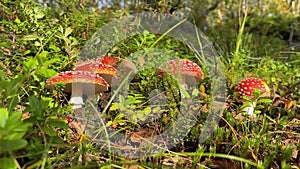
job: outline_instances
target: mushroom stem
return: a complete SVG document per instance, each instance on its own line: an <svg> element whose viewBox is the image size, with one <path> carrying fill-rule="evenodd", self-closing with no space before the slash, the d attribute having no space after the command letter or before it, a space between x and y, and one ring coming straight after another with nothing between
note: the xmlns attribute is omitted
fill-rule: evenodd
<svg viewBox="0 0 300 169"><path fill-rule="evenodd" d="M100 93L107 90L109 85L108 84L101 76L95 73L84 71L65 71L67 72L62 72L60 73L56 76L49 79L48 79L46 83L49 88L53 85L59 83L65 83L65 86L64 91L67 92L72 93L71 96L71 100L70 98L69 104L73 106L73 109L83 108L81 107L84 105L82 95L83 93L88 96L92 96L96 93Z"/></svg>
<svg viewBox="0 0 300 169"><path fill-rule="evenodd" d="M180 77L180 87L184 90L186 91L188 89L188 85L186 84L185 77L186 76L182 75ZM185 96L181 91L180 94L181 92L181 96L184 100Z"/></svg>
<svg viewBox="0 0 300 169"><path fill-rule="evenodd" d="M251 105L246 107L241 110L248 113L247 114L251 116L255 116L254 111L255 106L256 108L256 102L252 102L254 103L251 103Z"/></svg>
<svg viewBox="0 0 300 169"><path fill-rule="evenodd" d="M81 83L73 83L72 86L72 92L71 97L69 103L71 106L72 104L73 109L77 109L82 108L82 107L84 104L82 96L82 90L83 84Z"/></svg>

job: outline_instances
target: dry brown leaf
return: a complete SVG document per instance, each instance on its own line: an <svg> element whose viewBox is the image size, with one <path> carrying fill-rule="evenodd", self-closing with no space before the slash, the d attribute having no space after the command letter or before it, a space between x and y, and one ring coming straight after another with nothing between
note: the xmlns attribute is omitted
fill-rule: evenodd
<svg viewBox="0 0 300 169"><path fill-rule="evenodd" d="M293 100L289 100L285 102L285 106L284 109L287 110L291 109L294 105L295 101Z"/></svg>
<svg viewBox="0 0 300 169"><path fill-rule="evenodd" d="M28 112L26 112L22 114L21 119L22 121L26 119L30 118L30 113Z"/></svg>

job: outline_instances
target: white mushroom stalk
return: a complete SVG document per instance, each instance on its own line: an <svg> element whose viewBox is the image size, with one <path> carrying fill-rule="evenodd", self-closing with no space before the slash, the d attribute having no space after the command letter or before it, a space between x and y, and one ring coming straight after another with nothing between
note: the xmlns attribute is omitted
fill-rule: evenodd
<svg viewBox="0 0 300 169"><path fill-rule="evenodd" d="M69 103L69 104L72 105L73 110L74 109L78 109L83 107L84 105L83 99L82 96L83 96L82 94L82 90L83 86L82 83L75 83L73 84L72 85L72 90L71 97Z"/></svg>

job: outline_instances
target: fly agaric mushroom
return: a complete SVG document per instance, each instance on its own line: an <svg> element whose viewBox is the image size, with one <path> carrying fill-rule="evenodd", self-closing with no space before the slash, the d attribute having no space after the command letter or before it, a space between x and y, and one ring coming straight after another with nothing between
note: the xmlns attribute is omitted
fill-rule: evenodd
<svg viewBox="0 0 300 169"><path fill-rule="evenodd" d="M189 60L185 59L182 59L178 60L172 60L168 62L166 68L162 68L162 66L159 70L159 74L162 74L166 72L169 73L174 74L178 74L181 76L183 85L184 84L190 84L196 81L197 82L203 80L204 76L204 75L201 68L195 63Z"/></svg>
<svg viewBox="0 0 300 169"><path fill-rule="evenodd" d="M89 63L85 64L78 66L73 69L75 71L85 71L99 74L110 84L111 84L112 78L118 74L117 70L114 66L102 63Z"/></svg>
<svg viewBox="0 0 300 169"><path fill-rule="evenodd" d="M95 59L96 63L100 62L101 63L109 65L116 66L118 61L120 60L116 57L110 56L102 56L100 57L99 57Z"/></svg>
<svg viewBox="0 0 300 169"><path fill-rule="evenodd" d="M62 72L58 74L58 75L47 80L46 83L47 87L51 88L54 85L60 83L65 83L65 86L64 91L70 93L72 93L71 98L69 102L73 107L73 109L81 108L83 104L84 106L82 95L83 93L89 95L96 93L100 93L107 90L109 85L108 84L101 76L95 73L88 72L82 71L65 71L67 72Z"/></svg>
<svg viewBox="0 0 300 169"><path fill-rule="evenodd" d="M118 73L118 78L113 78L111 85L112 88L118 87L122 82L124 80L127 78L133 77L138 71L135 65L130 61L126 59L123 59L123 60L119 62L117 67ZM116 77L115 75L114 77Z"/></svg>
<svg viewBox="0 0 300 169"><path fill-rule="evenodd" d="M255 88L259 90L261 94L260 97L269 97L270 95L270 89L266 83L265 80L257 78L246 78L239 83L235 89L235 91L238 95L237 101L244 103L245 103L245 99L244 101L243 96L245 96L249 98L253 101L252 105L243 109L243 111L245 111L250 115L254 115L254 109L256 105L256 101L253 94Z"/></svg>
<svg viewBox="0 0 300 169"><path fill-rule="evenodd" d="M178 59L174 60L168 61L166 67L161 67L159 68L158 73L160 75L165 73L166 72L172 74L179 75L181 79L181 84L180 84L183 89L187 89L188 84L189 85L192 85L204 79L204 75L200 66L195 63L191 61L186 59L184 59L176 60Z"/></svg>
<svg viewBox="0 0 300 169"><path fill-rule="evenodd" d="M173 74L178 74L183 77L181 77L183 81L181 81L185 84L188 84L196 82L203 80L204 76L204 75L201 68L195 63L189 60L185 59L182 59L178 60L172 60L168 62L166 68L163 68L161 67L158 72L160 74L166 73L165 72Z"/></svg>
<svg viewBox="0 0 300 169"><path fill-rule="evenodd" d="M89 60L85 61L81 61L77 62L77 67L81 66L82 65L90 63L100 63L113 66L116 66L118 61L119 61L119 58L112 56L99 56L99 57Z"/></svg>

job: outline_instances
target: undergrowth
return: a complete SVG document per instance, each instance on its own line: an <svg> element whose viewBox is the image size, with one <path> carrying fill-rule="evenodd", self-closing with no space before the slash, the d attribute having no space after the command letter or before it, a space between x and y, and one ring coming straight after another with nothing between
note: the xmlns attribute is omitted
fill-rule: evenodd
<svg viewBox="0 0 300 169"><path fill-rule="evenodd" d="M182 133L187 135L181 140L171 140L177 143L171 148L152 156L133 160L116 154L111 148L107 150L92 141L88 135L78 133L70 128L66 119L74 113L71 107L67 103L69 96L59 87L54 90L46 89L45 84L46 80L60 72L72 69L76 64L80 50L86 41L101 27L113 19L125 15L124 11L113 12L109 15L95 9L90 10L70 2L61 8L44 8L32 1L22 2L11 2L6 0L0 3L1 12L0 77L0 168L160 168L164 167L193 168L295 168L300 165L299 153L300 101L300 85L299 52L292 52L289 57L279 58L280 52L269 55L267 51L264 56L256 57L252 49L261 47L254 44L257 36L249 31L247 13L242 17L235 38L229 39L235 48L231 50L226 50L225 44L215 44L224 72L227 87L226 106L212 135L204 143L199 143L199 138L209 112L213 91L212 80L198 53L182 42L170 37L154 34L146 30L115 45L106 54L129 59L136 65L143 67L130 81L128 95L116 94L113 98L109 97L105 100L113 102L97 108L91 107L94 111L103 111L103 120L100 126L110 128L113 134L122 134L120 141L126 142L127 148L135 148L143 145L140 136L147 137L161 133L173 126L180 113L191 114L196 123L191 126L181 126L180 130L170 131L171 136ZM167 61L171 58L181 58L193 60L204 70L205 78L194 87L183 90L173 76L159 77L156 73L158 57ZM255 111L257 118L253 119L240 110L243 104L236 102L233 90L237 83L245 77L257 77L265 79L271 90L271 98L259 99ZM191 99L193 104L181 102L185 98ZM102 141L107 144L107 135L103 135ZM160 50L164 50L164 57L160 56ZM164 97L158 96L164 92ZM211 39L217 38L211 35ZM160 144L170 144L165 142Z"/></svg>

